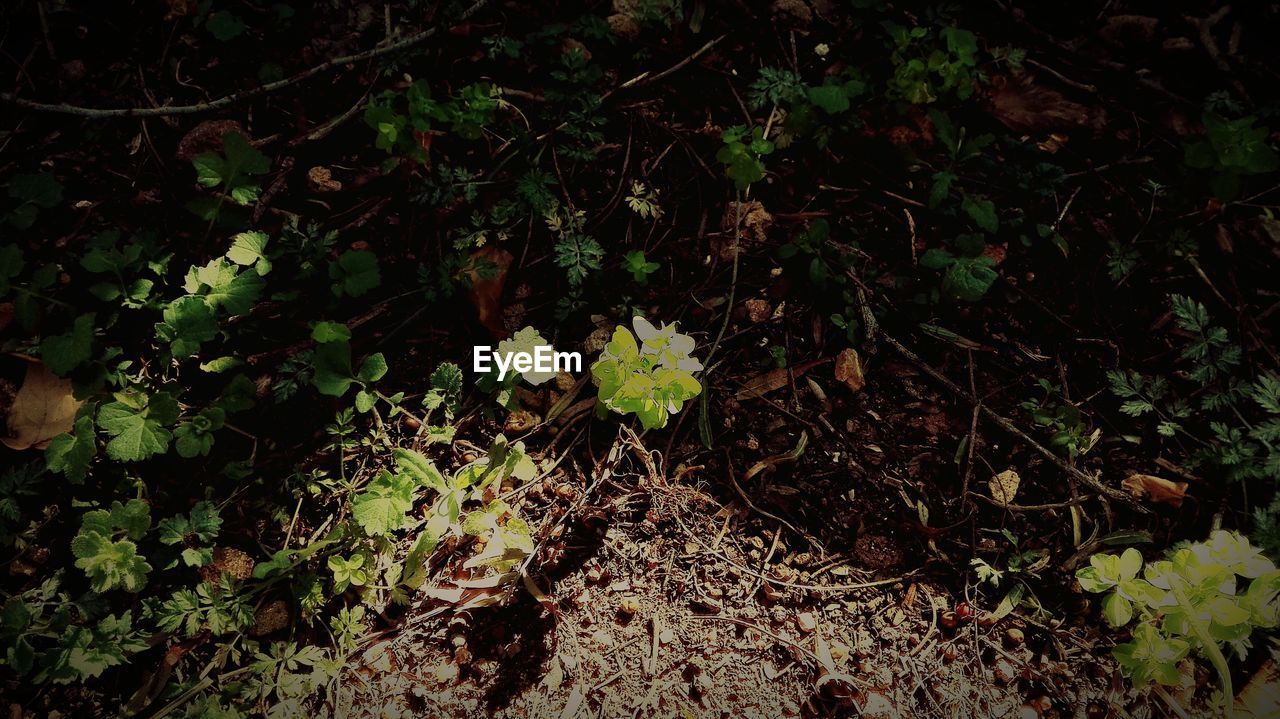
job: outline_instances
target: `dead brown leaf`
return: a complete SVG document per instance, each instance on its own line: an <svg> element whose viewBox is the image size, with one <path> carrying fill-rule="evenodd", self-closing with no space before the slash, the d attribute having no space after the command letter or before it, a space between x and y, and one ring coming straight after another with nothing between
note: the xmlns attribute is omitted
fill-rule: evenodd
<svg viewBox="0 0 1280 719"><path fill-rule="evenodd" d="M995 118L1015 132L1034 133L1093 126L1097 124L1089 108L1066 98L1056 90L1036 84L1030 74L1014 78L995 76L989 98L990 110Z"/></svg>
<svg viewBox="0 0 1280 719"><path fill-rule="evenodd" d="M752 200L744 203L730 202L725 209L721 224L723 235L713 240L713 244L718 248L721 260L732 260L734 243L735 224L739 224L740 230L739 243L744 246L764 242L768 239L768 234L773 225L773 217L760 202Z"/></svg>
<svg viewBox="0 0 1280 719"><path fill-rule="evenodd" d="M734 399L740 401L747 399L757 398L787 385L792 377L798 378L814 366L823 362L825 360L815 360L790 368L777 368L748 379L734 395Z"/></svg>
<svg viewBox="0 0 1280 719"><path fill-rule="evenodd" d="M768 300L760 298L752 298L745 301L744 305L748 315L748 319L755 324L770 319L773 310L771 305Z"/></svg>
<svg viewBox="0 0 1280 719"><path fill-rule="evenodd" d="M856 350L852 348L846 348L840 352L836 359L834 371L835 379L843 383L854 393L861 391L865 385L865 379L863 367L859 356Z"/></svg>
<svg viewBox="0 0 1280 719"><path fill-rule="evenodd" d="M1020 476L1014 469L1008 469L993 476L988 482L992 498L1001 506L1006 506L1013 501L1020 486Z"/></svg>
<svg viewBox="0 0 1280 719"><path fill-rule="evenodd" d="M28 365L23 383L16 395L8 415L8 427L9 435L0 439L7 447L17 450L45 448L54 437L69 431L73 428L76 414L83 402L74 398L70 380L57 377L40 361L31 360Z"/></svg>
<svg viewBox="0 0 1280 719"><path fill-rule="evenodd" d="M513 258L512 254L493 245L489 245L471 254L471 268L467 271L471 280L471 289L468 297L476 308L479 321L496 338L506 337L501 303L503 290ZM476 267L495 264L497 270L484 276Z"/></svg>
<svg viewBox="0 0 1280 719"><path fill-rule="evenodd" d="M314 166L309 169L307 174L309 183L312 189L318 192L333 192L342 190L343 186L341 182L332 177L332 172L329 168L322 166Z"/></svg>
<svg viewBox="0 0 1280 719"><path fill-rule="evenodd" d="M187 133L178 143L175 154L178 160L189 162L198 155L209 152L221 152L223 148L223 137L229 133L247 134L240 123L234 120L208 120L200 123Z"/></svg>
<svg viewBox="0 0 1280 719"><path fill-rule="evenodd" d="M1122 480L1122 487L1138 498L1149 498L1151 502L1168 504L1176 508L1181 506L1188 486L1187 482L1177 482L1150 475L1135 473Z"/></svg>

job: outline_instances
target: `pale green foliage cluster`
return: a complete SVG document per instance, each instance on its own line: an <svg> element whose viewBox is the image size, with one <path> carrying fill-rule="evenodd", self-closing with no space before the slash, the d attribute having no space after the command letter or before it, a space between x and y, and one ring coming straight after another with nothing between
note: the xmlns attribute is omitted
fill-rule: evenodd
<svg viewBox="0 0 1280 719"><path fill-rule="evenodd" d="M1170 686L1179 682L1179 663L1193 651L1208 658L1224 681L1225 695L1231 701L1230 672L1220 646L1228 644L1241 659L1246 655L1253 631L1280 626L1280 570L1242 535L1218 529L1207 540L1174 548L1163 560L1144 563L1139 551L1131 548L1120 555L1098 554L1091 557L1091 565L1076 572L1080 586L1088 592L1105 594L1102 605L1104 617L1115 628L1137 621L1131 640L1114 648L1115 656L1128 675L1139 685L1153 680Z"/></svg>
<svg viewBox="0 0 1280 719"><path fill-rule="evenodd" d="M591 368L593 379L598 387L598 410L637 415L645 429L664 427L669 416L680 411L684 403L698 395L702 388L692 373L703 370L701 363L690 355L696 345L692 337L677 332L674 325L665 325L659 330L642 317L636 317L633 322L635 333L620 325L598 359Z"/></svg>
<svg viewBox="0 0 1280 719"><path fill-rule="evenodd" d="M393 598L403 599L405 591L419 588L427 577L427 562L447 535L482 537L484 548L466 561L464 568L491 568L506 576L533 552L533 544L528 524L510 507L485 491L507 482L522 483L535 478L536 466L520 442L510 443L499 434L487 454L446 477L423 453L399 447L392 452L397 471L383 470L363 490L351 498L351 518L368 537L388 537L409 525L409 513L419 501L430 500L424 519L414 522L419 536L403 561L387 563L362 546L349 556L330 555L327 565L334 577L335 591L370 585L382 566L387 585L395 587Z"/></svg>

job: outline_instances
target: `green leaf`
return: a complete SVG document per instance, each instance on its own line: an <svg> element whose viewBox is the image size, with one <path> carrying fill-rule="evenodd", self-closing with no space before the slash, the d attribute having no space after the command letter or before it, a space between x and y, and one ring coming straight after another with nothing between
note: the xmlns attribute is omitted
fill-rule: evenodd
<svg viewBox="0 0 1280 719"><path fill-rule="evenodd" d="M1105 597L1102 604L1104 617L1112 627L1118 627L1126 625L1132 619L1133 613L1132 605L1129 600L1117 593L1111 593Z"/></svg>
<svg viewBox="0 0 1280 719"><path fill-rule="evenodd" d="M359 390L356 395L354 404L357 411L361 413L366 413L373 409L376 404L377 398L375 394L363 390Z"/></svg>
<svg viewBox="0 0 1280 719"><path fill-rule="evenodd" d="M405 568L400 583L412 589L420 587L427 578L427 560L435 550L448 528L448 519L442 515L433 514L426 524L422 531L406 556L404 564Z"/></svg>
<svg viewBox="0 0 1280 719"><path fill-rule="evenodd" d="M343 591L349 586L364 586L368 580L368 573L364 566L366 557L362 554L357 554L348 559L344 559L338 555L330 556L327 561L328 568L333 572L336 591Z"/></svg>
<svg viewBox="0 0 1280 719"><path fill-rule="evenodd" d="M850 101L843 88L838 85L827 84L806 89L809 101L829 114L837 114L848 110L850 106Z"/></svg>
<svg viewBox="0 0 1280 719"><path fill-rule="evenodd" d="M258 198L260 187L249 178L267 173L270 168L270 159L254 148L242 133L232 132L223 137L224 156L213 153L206 153L193 158L193 164L197 172L197 182L205 187L222 189L238 205L249 205ZM212 212L216 213L216 205Z"/></svg>
<svg viewBox="0 0 1280 719"><path fill-rule="evenodd" d="M219 407L208 407L202 411L195 417L178 426L174 432L175 448L180 456L187 458L193 458L197 456L207 456L214 443L213 433L223 427L225 419L225 411Z"/></svg>
<svg viewBox="0 0 1280 719"><path fill-rule="evenodd" d="M222 522L216 505L208 501L200 501L193 506L189 515L178 515L161 521L158 526L159 541L163 544L172 546L193 540L204 543L212 542L220 530Z"/></svg>
<svg viewBox="0 0 1280 719"><path fill-rule="evenodd" d="M441 392L446 396L461 394L463 382L463 375L459 366L452 363L446 362L440 364L432 374L430 380L432 388Z"/></svg>
<svg viewBox="0 0 1280 719"><path fill-rule="evenodd" d="M0 297L8 292L11 286L12 279L20 274L25 264L21 248L14 243L0 247Z"/></svg>
<svg viewBox="0 0 1280 719"><path fill-rule="evenodd" d="M644 285L648 283L648 275L659 270L660 264L646 261L645 253L637 250L629 252L624 256L623 263L624 269L632 274L633 279L637 284Z"/></svg>
<svg viewBox="0 0 1280 719"><path fill-rule="evenodd" d="M1131 547L1125 550L1120 556L1117 566L1117 580L1122 581L1134 578L1142 570L1143 564L1143 559L1140 551Z"/></svg>
<svg viewBox="0 0 1280 719"><path fill-rule="evenodd" d="M233 239L233 244L225 256L237 265L254 268L258 275L264 276L270 272L272 266L270 261L265 254L265 249L269 239L265 233L256 231L238 233Z"/></svg>
<svg viewBox="0 0 1280 719"><path fill-rule="evenodd" d="M365 250L348 250L329 265L329 276L333 280L332 289L335 295L339 297L347 296L358 297L377 287L381 281L377 258L373 253Z"/></svg>
<svg viewBox="0 0 1280 719"><path fill-rule="evenodd" d="M364 382L375 382L383 378L388 370L388 365L382 353L375 353L365 358L360 367L358 374L358 378Z"/></svg>
<svg viewBox="0 0 1280 719"><path fill-rule="evenodd" d="M218 11L209 14L204 25L216 39L222 42L226 42L240 36L247 30L247 26L240 17L228 11Z"/></svg>
<svg viewBox="0 0 1280 719"><path fill-rule="evenodd" d="M992 267L993 261L984 256L976 258L958 257L955 262L948 267L942 281L942 291L946 296L966 302L976 302L982 298L999 276Z"/></svg>
<svg viewBox="0 0 1280 719"><path fill-rule="evenodd" d="M224 258L217 258L202 267L192 267L186 277L184 288L190 294L200 294L212 307L220 309L231 315L241 315L250 311L265 287L265 281L256 273L247 271L243 272Z"/></svg>
<svg viewBox="0 0 1280 719"><path fill-rule="evenodd" d="M937 270L945 269L956 262L956 258L944 249L938 248L931 248L922 255L919 261L921 265L927 268Z"/></svg>
<svg viewBox="0 0 1280 719"><path fill-rule="evenodd" d="M33 225L41 208L50 209L62 202L62 185L49 173L19 174L12 177L8 184L8 196L19 201L18 206L12 209L7 216L7 221L19 229L27 229Z"/></svg>
<svg viewBox="0 0 1280 719"><path fill-rule="evenodd" d="M112 541L96 532L86 532L78 535L72 542L72 552L76 559L75 565L84 571L91 581L94 591L101 593L118 587L135 594L145 586L146 575L152 568L143 558L137 555L136 545L130 540Z"/></svg>
<svg viewBox="0 0 1280 719"><path fill-rule="evenodd" d="M92 414L85 414L75 421L72 432L64 433L53 438L45 451L46 465L50 471L61 473L73 482L79 483L84 480L89 466L97 452L96 439Z"/></svg>
<svg viewBox="0 0 1280 719"><path fill-rule="evenodd" d="M402 448L395 448L392 453L398 468L405 475L409 476L421 486L433 489L442 493L447 492L447 487L444 477L431 461L422 454L416 451Z"/></svg>
<svg viewBox="0 0 1280 719"><path fill-rule="evenodd" d="M312 384L323 394L336 397L343 396L354 381L349 344L345 342L329 342L318 345L313 357L313 371Z"/></svg>
<svg viewBox="0 0 1280 719"><path fill-rule="evenodd" d="M161 392L149 397L136 393L116 393L117 400L104 405L99 409L97 421L99 427L113 437L106 446L107 456L120 461L140 461L167 451L172 435L166 427L173 424L177 419L179 412L176 400L169 394Z"/></svg>
<svg viewBox="0 0 1280 719"><path fill-rule="evenodd" d="M365 532L372 536L384 536L404 525L406 513L412 508L414 481L411 477L404 475L394 475L384 470L367 487L365 491L355 497L352 502L352 516Z"/></svg>
<svg viewBox="0 0 1280 719"><path fill-rule="evenodd" d="M39 350L41 359L54 375L64 376L91 358L96 316L93 312L77 316L69 333L47 337L40 343Z"/></svg>
<svg viewBox="0 0 1280 719"><path fill-rule="evenodd" d="M199 368L203 371L214 374L222 373L239 366L243 365L244 361L237 357L231 356L223 356L199 364Z"/></svg>
<svg viewBox="0 0 1280 719"><path fill-rule="evenodd" d="M311 336L314 341L318 343L339 342L346 342L350 340L352 335L349 329L345 324L326 321L317 321L313 327Z"/></svg>
<svg viewBox="0 0 1280 719"><path fill-rule="evenodd" d="M202 343L214 339L219 331L213 308L201 297L188 295L180 298L171 303L163 310L163 322L156 324L156 338L170 343L170 352L175 359L187 358L197 353Z"/></svg>
<svg viewBox="0 0 1280 719"><path fill-rule="evenodd" d="M985 231L993 233L998 230L998 218L995 206L993 202L981 196L964 194L962 198L961 209L980 227Z"/></svg>

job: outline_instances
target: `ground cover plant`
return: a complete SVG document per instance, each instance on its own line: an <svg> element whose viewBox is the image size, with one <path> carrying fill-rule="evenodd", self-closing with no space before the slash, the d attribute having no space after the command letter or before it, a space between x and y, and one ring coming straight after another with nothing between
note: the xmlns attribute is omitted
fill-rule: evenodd
<svg viewBox="0 0 1280 719"><path fill-rule="evenodd" d="M1259 717L1280 715L1280 358L1276 352L1280 231L1280 104L1271 47L1280 12L1270 4L1096 2L1089 4L647 0L538 4L488 1L125 3L35 0L3 6L0 138L0 694L9 717L828 717ZM507 359L550 346L583 358L577 371L501 363L477 371L478 347Z"/></svg>

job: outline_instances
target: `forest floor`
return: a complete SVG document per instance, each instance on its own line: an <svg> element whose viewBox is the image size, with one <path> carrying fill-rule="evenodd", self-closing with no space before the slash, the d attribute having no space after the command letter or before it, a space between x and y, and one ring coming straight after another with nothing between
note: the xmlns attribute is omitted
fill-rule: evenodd
<svg viewBox="0 0 1280 719"><path fill-rule="evenodd" d="M1111 651L1135 633L1111 626L1076 577L1094 554L1136 547L1148 558L1226 527L1274 553L1280 409L1256 397L1276 377L1280 185L1268 123L1280 123L1274 7L1096 1L1069 10L1027 3L921 4L824 2L402 3L136 3L127 15L92 3L39 1L1 10L3 59L14 78L0 104L0 174L9 189L0 278L3 401L10 424L0 528L6 554L0 690L11 716L660 717L1204 717L1221 715L1221 677L1194 652L1165 686L1131 682ZM695 338L700 394L649 430L629 415L598 416L590 365L637 313ZM423 484L387 522L361 508L408 448L452 479L511 442L537 469L464 497L463 512L503 502L484 538L458 524L417 554L440 507ZM471 373L472 350L528 328L586 360L582 371L537 386L497 384ZM149 526L109 525L104 539L146 553L149 571L130 588L127 568L98 575L73 543L92 529L91 510L141 499ZM1230 666L1240 718L1280 707L1273 628L1263 624ZM64 410L30 433L15 413L39 374ZM136 419L162 446L130 452L106 415L144 395ZM519 561L478 567L469 561L519 519L527 525ZM107 616L134 617L128 631L74 634ZM221 516L210 534L193 529L203 502ZM1163 388L1123 393L1128 371ZM441 364L462 367L463 383L440 382ZM1207 138L1217 154L1202 168L1194 149ZM1227 140L1215 133L1217 116L1238 121ZM160 420L160 395L176 398L171 418ZM276 660L315 645L322 655Z"/></svg>

